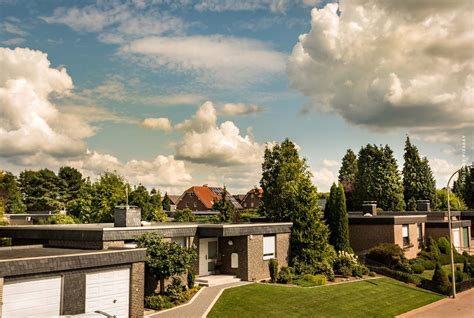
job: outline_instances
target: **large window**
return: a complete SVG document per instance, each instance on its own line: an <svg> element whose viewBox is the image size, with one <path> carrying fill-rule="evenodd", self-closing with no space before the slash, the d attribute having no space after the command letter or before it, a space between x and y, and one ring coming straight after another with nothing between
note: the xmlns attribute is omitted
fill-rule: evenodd
<svg viewBox="0 0 474 318"><path fill-rule="evenodd" d="M420 244L423 243L424 239L423 241L423 236L422 223L418 223L417 225L418 233L418 241Z"/></svg>
<svg viewBox="0 0 474 318"><path fill-rule="evenodd" d="M263 239L263 258L264 260L268 260L274 258L275 258L275 245L276 247L275 241L275 237L274 235L272 236L264 236Z"/></svg>
<svg viewBox="0 0 474 318"><path fill-rule="evenodd" d="M403 246L408 246L410 244L409 235L409 229L408 225L402 225L402 230Z"/></svg>

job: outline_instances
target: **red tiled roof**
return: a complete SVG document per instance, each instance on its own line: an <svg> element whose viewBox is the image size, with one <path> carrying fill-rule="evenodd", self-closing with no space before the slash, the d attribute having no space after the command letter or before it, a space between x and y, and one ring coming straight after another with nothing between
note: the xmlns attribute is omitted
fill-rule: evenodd
<svg viewBox="0 0 474 318"><path fill-rule="evenodd" d="M213 192L209 187L205 186L193 186L185 191L185 193L194 193L207 209L211 209L213 205L214 202L221 199L221 196Z"/></svg>

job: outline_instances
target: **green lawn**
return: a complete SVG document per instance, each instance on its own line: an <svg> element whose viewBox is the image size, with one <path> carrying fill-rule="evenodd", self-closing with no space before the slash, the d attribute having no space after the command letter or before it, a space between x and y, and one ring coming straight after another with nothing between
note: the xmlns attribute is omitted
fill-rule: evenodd
<svg viewBox="0 0 474 318"><path fill-rule="evenodd" d="M223 294L213 308L208 317L299 317L392 317L425 305L443 298L442 296L428 292L388 278L379 279L315 288L287 287L274 285L260 284L252 284L225 290Z"/></svg>

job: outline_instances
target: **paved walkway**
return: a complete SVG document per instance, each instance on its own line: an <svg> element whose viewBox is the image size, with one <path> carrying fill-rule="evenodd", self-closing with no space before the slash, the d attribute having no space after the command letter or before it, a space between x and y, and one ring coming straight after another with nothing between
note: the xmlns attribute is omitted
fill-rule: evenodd
<svg viewBox="0 0 474 318"><path fill-rule="evenodd" d="M156 313L154 314L148 315L145 317L166 318L198 318L205 317L209 311L208 309L213 306L224 289L249 284L249 282L238 282L234 283L226 284L210 287L205 287L199 291L199 292L189 303Z"/></svg>
<svg viewBox="0 0 474 318"><path fill-rule="evenodd" d="M397 318L444 318L448 317L465 318L470 318L474 317L474 289L469 290L458 294L457 295L456 299L446 298L436 302L401 315Z"/></svg>

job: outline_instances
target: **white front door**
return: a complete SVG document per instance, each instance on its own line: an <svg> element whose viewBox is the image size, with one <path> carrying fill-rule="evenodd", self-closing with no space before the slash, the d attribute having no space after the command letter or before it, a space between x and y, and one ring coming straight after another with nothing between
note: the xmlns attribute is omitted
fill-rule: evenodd
<svg viewBox="0 0 474 318"><path fill-rule="evenodd" d="M5 318L12 317L57 317L60 315L61 293L61 277L33 280L14 283L8 283L3 286L3 306L0 306L1 311L0 316Z"/></svg>
<svg viewBox="0 0 474 318"><path fill-rule="evenodd" d="M200 238L199 243L199 276L204 276L213 274L215 271L215 266L217 261L218 255L218 238Z"/></svg>
<svg viewBox="0 0 474 318"><path fill-rule="evenodd" d="M460 244L460 229L458 228L454 229L452 229L453 233L453 242L454 246L458 252L460 249Z"/></svg>
<svg viewBox="0 0 474 318"><path fill-rule="evenodd" d="M107 271L89 274L86 275L86 296L85 309L86 313L93 313L96 311L101 311L113 316L120 318L129 316L130 269L123 269L119 270Z"/></svg>

